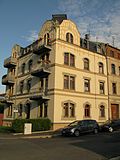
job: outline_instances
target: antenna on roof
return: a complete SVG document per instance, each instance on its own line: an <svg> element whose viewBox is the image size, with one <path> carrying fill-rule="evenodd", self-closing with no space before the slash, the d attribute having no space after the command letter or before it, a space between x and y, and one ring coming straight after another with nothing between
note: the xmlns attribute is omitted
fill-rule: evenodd
<svg viewBox="0 0 120 160"><path fill-rule="evenodd" d="M112 44L114 48L115 37L113 36L112 36Z"/></svg>
<svg viewBox="0 0 120 160"><path fill-rule="evenodd" d="M98 42L98 36L96 36L96 42Z"/></svg>

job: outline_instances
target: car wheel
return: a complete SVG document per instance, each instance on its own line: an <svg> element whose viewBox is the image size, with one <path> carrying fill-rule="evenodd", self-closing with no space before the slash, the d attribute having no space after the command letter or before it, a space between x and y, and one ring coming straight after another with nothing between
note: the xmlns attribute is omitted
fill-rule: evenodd
<svg viewBox="0 0 120 160"><path fill-rule="evenodd" d="M79 130L75 130L74 134L77 138L78 136L79 138L80 134Z"/></svg>
<svg viewBox="0 0 120 160"><path fill-rule="evenodd" d="M109 127L109 132L113 132L113 128L111 127Z"/></svg>
<svg viewBox="0 0 120 160"><path fill-rule="evenodd" d="M98 133L98 129L96 127L94 130L94 134L97 134Z"/></svg>

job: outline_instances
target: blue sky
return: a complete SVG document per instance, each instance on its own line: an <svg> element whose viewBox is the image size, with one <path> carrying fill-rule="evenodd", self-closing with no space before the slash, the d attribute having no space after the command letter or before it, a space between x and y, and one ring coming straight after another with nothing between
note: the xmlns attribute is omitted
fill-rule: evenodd
<svg viewBox="0 0 120 160"><path fill-rule="evenodd" d="M35 39L37 38L37 35L41 27L45 20L51 19L52 14L65 13L67 14L69 19L71 19L76 23L81 34L83 37L85 33L90 32L91 36L91 40L95 40L107 42L111 44L114 36L115 46L120 48L119 39L120 41L120 0L0 0L0 81L1 83L2 76L7 73L7 69L3 68L4 59L9 57L11 53L11 50L14 44L19 44L24 47L29 44ZM0 82L0 92L4 92L5 88Z"/></svg>

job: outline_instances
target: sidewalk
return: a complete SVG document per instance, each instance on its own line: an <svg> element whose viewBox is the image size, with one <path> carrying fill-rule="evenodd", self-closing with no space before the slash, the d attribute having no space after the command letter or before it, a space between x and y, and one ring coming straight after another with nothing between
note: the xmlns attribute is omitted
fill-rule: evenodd
<svg viewBox="0 0 120 160"><path fill-rule="evenodd" d="M50 130L48 131L44 131L32 132L32 134L29 134L25 135L22 133L0 133L0 139L16 139L23 138L21 139L30 138L52 138L58 136L60 136L60 130L52 131L54 130Z"/></svg>

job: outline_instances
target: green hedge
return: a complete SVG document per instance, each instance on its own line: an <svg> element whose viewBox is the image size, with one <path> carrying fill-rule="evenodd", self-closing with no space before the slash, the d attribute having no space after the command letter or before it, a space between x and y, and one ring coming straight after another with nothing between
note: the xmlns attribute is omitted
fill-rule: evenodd
<svg viewBox="0 0 120 160"><path fill-rule="evenodd" d="M51 121L49 119L45 118L40 118L42 119L17 119L13 120L12 125L13 131L17 133L24 132L24 124L27 123L32 123L32 132L37 131L45 131L50 129L51 127Z"/></svg>
<svg viewBox="0 0 120 160"><path fill-rule="evenodd" d="M0 126L0 133L9 133L13 132L13 131L12 127L2 126Z"/></svg>

